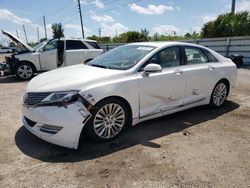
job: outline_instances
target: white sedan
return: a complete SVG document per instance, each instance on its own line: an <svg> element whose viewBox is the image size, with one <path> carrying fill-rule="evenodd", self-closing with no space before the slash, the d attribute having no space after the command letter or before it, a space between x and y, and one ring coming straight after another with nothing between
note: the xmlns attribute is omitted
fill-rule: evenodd
<svg viewBox="0 0 250 188"><path fill-rule="evenodd" d="M87 65L82 64L58 69L44 73L32 79L29 83L22 100L23 122L24 126L32 133L43 140L65 147L77 149L80 137L83 132L92 139L96 141L106 141L114 138L120 135L126 127L137 124L143 121L173 113L200 105L209 105L213 107L220 107L225 101L231 89L235 86L237 75L237 70L235 64L230 60L207 48L197 45L175 42L147 42L143 43L135 43L122 46L114 49L100 56L93 60Z"/></svg>

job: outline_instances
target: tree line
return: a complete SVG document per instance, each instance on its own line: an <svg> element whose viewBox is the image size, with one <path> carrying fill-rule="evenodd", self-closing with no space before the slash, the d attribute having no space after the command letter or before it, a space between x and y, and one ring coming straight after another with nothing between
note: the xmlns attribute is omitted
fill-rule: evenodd
<svg viewBox="0 0 250 188"><path fill-rule="evenodd" d="M156 33L152 36L149 36L149 32L146 28L141 30L140 32L136 31L130 31L123 33L118 36L113 37L107 36L100 37L93 35L86 38L90 39L95 40L101 43L127 43L132 42L155 41L172 41L189 39L206 38L226 37L239 36L250 36L250 13L246 11L242 12L239 12L235 14L229 13L219 15L215 20L205 23L202 28L200 32L187 33L184 35L179 35L174 31L169 34L168 33L162 34ZM51 26L53 34L53 38L64 37L64 29L61 23L55 23ZM41 42L47 39L46 38L42 38L40 41ZM31 43L31 45L35 45L37 43ZM10 43L10 46L15 45L12 43Z"/></svg>
<svg viewBox="0 0 250 188"><path fill-rule="evenodd" d="M152 36L149 36L149 33L147 29L141 29L141 32L134 31L130 31L121 34L117 37L99 37L95 35L88 37L89 39L96 40L101 43L117 42L124 43L132 42L153 41L170 41L190 39L205 38L227 37L238 36L250 36L250 13L246 11L244 12L240 12L235 14L229 13L219 15L214 21L210 21L204 24L202 28L200 33L195 31L192 33L187 33L184 35L177 35L175 31L170 34L166 33L167 34L160 34L156 33Z"/></svg>

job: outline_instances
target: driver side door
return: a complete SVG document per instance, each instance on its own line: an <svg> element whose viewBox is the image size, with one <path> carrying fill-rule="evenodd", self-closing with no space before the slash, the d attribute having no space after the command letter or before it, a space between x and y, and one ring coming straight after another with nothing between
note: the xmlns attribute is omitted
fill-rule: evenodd
<svg viewBox="0 0 250 188"><path fill-rule="evenodd" d="M155 54L144 66L144 67L148 64L153 63L161 65L163 71L155 73L152 73L148 75L145 75L144 72L139 72L139 87L140 117L141 118L175 109L183 105L183 99L185 92L185 80L182 74L181 67L181 52L180 48L176 46L177 47L169 47Z"/></svg>
<svg viewBox="0 0 250 188"><path fill-rule="evenodd" d="M57 40L53 40L49 42L48 42L43 49L39 56L41 66L41 70L43 71L52 70L57 68L57 61L58 57L57 48Z"/></svg>

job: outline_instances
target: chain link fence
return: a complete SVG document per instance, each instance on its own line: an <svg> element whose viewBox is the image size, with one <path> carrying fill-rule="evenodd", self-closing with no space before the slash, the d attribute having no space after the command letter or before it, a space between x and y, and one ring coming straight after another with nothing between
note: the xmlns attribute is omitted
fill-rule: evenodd
<svg viewBox="0 0 250 188"><path fill-rule="evenodd" d="M250 36L246 36L242 37L234 37L218 38L200 39L184 40L180 42L185 42L198 44L209 48L214 50L224 56L228 57L235 54L244 56L244 65L250 65ZM101 48L105 51L108 51L112 49L125 44L126 43L111 43L107 44L100 44Z"/></svg>

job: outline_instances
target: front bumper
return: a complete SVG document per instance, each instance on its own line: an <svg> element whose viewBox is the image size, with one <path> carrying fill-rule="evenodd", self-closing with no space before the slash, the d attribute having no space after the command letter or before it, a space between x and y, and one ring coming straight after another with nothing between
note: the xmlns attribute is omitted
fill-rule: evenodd
<svg viewBox="0 0 250 188"><path fill-rule="evenodd" d="M54 144L59 145L64 147L77 149L81 132L84 126L88 120L91 116L90 112L89 112L81 102L77 101L66 106L41 106L33 108L29 107L22 106L22 111L24 116L23 121L24 126L32 133L43 140Z"/></svg>

